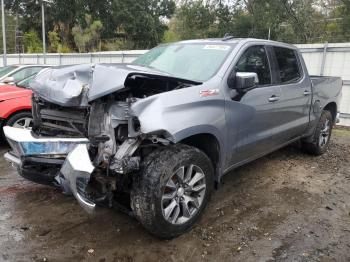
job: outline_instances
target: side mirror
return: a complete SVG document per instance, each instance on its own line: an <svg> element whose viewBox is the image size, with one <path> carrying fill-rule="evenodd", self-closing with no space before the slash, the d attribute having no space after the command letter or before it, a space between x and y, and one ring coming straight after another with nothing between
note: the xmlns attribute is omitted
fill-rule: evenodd
<svg viewBox="0 0 350 262"><path fill-rule="evenodd" d="M6 78L2 80L3 83L8 84L13 84L15 80L13 77L6 77Z"/></svg>
<svg viewBox="0 0 350 262"><path fill-rule="evenodd" d="M254 88L258 83L258 77L256 73L252 72L238 72L232 77L235 79L230 79L229 83L230 87L237 90L238 91L244 92Z"/></svg>

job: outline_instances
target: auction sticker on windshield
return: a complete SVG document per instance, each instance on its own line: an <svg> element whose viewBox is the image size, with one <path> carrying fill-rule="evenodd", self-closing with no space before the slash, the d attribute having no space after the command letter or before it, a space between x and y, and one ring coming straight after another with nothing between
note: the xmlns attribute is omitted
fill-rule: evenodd
<svg viewBox="0 0 350 262"><path fill-rule="evenodd" d="M230 46L226 45L206 45L202 48L204 49L215 50L219 50L226 51L230 49Z"/></svg>

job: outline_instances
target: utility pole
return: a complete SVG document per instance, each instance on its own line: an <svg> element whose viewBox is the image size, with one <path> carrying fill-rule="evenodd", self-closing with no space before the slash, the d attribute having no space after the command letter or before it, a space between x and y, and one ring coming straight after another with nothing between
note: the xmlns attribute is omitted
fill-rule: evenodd
<svg viewBox="0 0 350 262"><path fill-rule="evenodd" d="M1 0L2 16L2 29L3 45L3 66L7 66L7 62L6 47L6 38L5 21L5 17L4 4L4 0Z"/></svg>
<svg viewBox="0 0 350 262"><path fill-rule="evenodd" d="M42 34L43 48L43 52L44 64L46 64L46 39L45 34L46 36L45 27L45 15L44 6L44 2L43 0L41 1L42 17Z"/></svg>

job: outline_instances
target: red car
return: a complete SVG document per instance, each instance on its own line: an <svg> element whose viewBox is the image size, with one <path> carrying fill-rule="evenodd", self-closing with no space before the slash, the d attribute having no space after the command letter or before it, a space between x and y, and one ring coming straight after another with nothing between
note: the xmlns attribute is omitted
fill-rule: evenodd
<svg viewBox="0 0 350 262"><path fill-rule="evenodd" d="M32 91L27 88L28 84L34 76L17 83L17 86L13 85L4 85L0 86L0 120L1 128L6 125L11 126L25 128L31 127L32 121L31 107L31 103Z"/></svg>

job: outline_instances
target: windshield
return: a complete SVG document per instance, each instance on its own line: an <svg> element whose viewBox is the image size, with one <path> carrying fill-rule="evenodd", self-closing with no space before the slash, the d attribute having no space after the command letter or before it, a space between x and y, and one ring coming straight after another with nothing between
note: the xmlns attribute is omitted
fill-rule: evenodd
<svg viewBox="0 0 350 262"><path fill-rule="evenodd" d="M210 44L206 43L204 44L172 44L159 46L142 55L136 59L133 63L141 66L148 67L167 73L179 78L187 79L197 81L205 81L211 78L218 70L232 49L234 45L224 44Z"/></svg>
<svg viewBox="0 0 350 262"><path fill-rule="evenodd" d="M9 73L10 72L17 68L17 66L7 66L3 67L0 67L0 77L2 77Z"/></svg>

